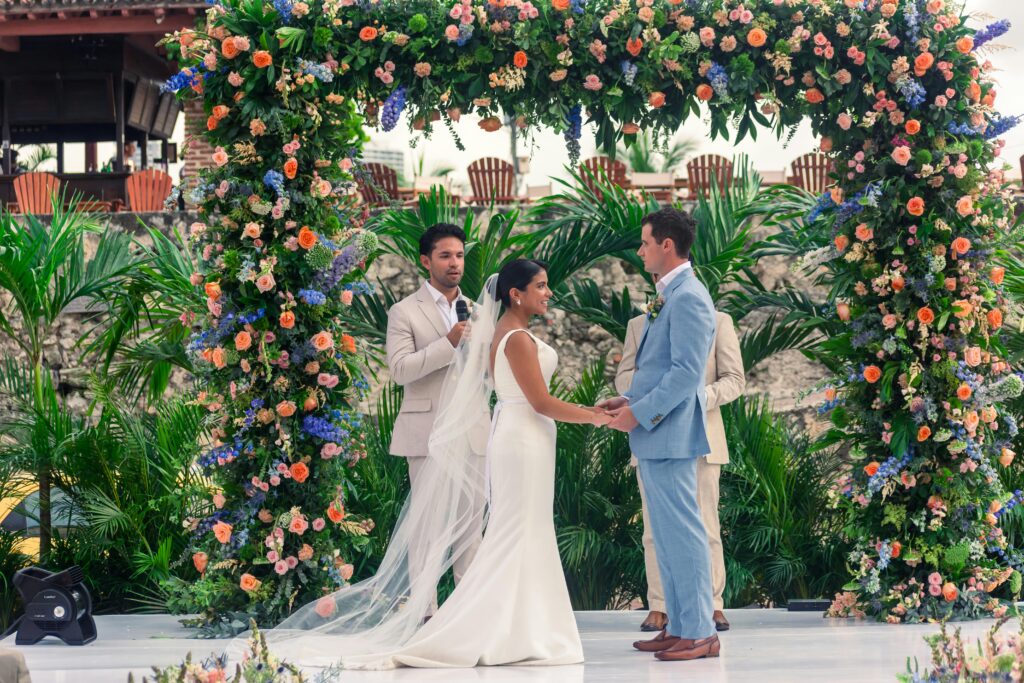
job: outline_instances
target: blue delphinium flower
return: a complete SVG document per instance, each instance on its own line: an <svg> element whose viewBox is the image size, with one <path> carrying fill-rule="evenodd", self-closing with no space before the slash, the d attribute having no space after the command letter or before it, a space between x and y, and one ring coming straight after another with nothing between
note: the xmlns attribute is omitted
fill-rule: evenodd
<svg viewBox="0 0 1024 683"><path fill-rule="evenodd" d="M264 174L263 181L266 186L274 190L279 197L285 193L284 184L284 177L282 173L274 169L270 169Z"/></svg>
<svg viewBox="0 0 1024 683"><path fill-rule="evenodd" d="M291 0L273 0L273 5L281 17L282 23L287 24L289 23L292 17L292 4Z"/></svg>
<svg viewBox="0 0 1024 683"><path fill-rule="evenodd" d="M578 161L580 153L580 140L582 133L582 106L578 104L571 108L566 117L566 121L567 125L563 135L570 158L570 163L574 165Z"/></svg>
<svg viewBox="0 0 1024 683"><path fill-rule="evenodd" d="M977 32L974 37L974 49L978 49L990 41L1007 33L1011 26L1010 20L1002 19L987 26L983 29Z"/></svg>
<svg viewBox="0 0 1024 683"><path fill-rule="evenodd" d="M381 123L384 131L390 131L394 129L397 124L406 103L406 90L405 86L399 86L389 95L382 108L381 113Z"/></svg>
<svg viewBox="0 0 1024 683"><path fill-rule="evenodd" d="M716 62L712 62L711 67L708 69L707 76L712 87L719 98L725 100L729 99L729 95L728 91L729 81L725 68Z"/></svg>
<svg viewBox="0 0 1024 683"><path fill-rule="evenodd" d="M624 78L625 83L629 86L633 86L638 69L636 65L627 60L623 60L620 64L620 68Z"/></svg>
<svg viewBox="0 0 1024 683"><path fill-rule="evenodd" d="M327 297L322 292L312 289L300 289L297 294L301 300L308 305L321 305L327 302Z"/></svg>

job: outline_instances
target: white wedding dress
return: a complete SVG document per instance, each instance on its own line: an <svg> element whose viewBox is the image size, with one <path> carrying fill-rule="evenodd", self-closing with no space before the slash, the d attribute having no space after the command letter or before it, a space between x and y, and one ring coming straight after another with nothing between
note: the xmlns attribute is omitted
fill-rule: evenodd
<svg viewBox="0 0 1024 683"><path fill-rule="evenodd" d="M499 665L564 665L582 663L583 652L557 548L553 516L556 429L554 421L535 412L527 401L513 375L504 352L509 337L516 333L532 334L527 330L512 330L500 340L495 360L494 387L499 401L495 409L487 454L490 476L490 505L486 531L475 558L453 593L432 618L404 644L389 652L341 656L343 669L389 669L397 667L445 668ZM549 383L558 365L557 351L534 337L544 378Z"/></svg>

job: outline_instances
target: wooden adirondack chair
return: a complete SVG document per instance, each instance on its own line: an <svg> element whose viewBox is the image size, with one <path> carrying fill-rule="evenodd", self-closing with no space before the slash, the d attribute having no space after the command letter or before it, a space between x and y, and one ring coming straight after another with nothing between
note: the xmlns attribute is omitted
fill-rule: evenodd
<svg viewBox="0 0 1024 683"><path fill-rule="evenodd" d="M514 194L514 168L511 163L495 157L486 157L473 161L467 168L471 186L472 195L466 199L471 203L480 204L503 204L516 203L521 199Z"/></svg>
<svg viewBox="0 0 1024 683"><path fill-rule="evenodd" d="M60 194L60 181L58 177L52 174L43 172L27 172L15 177L13 183L19 211L24 214L50 214L53 210L53 198Z"/></svg>
<svg viewBox="0 0 1024 683"><path fill-rule="evenodd" d="M789 179L791 184L816 195L821 195L832 182L828 174L834 170L833 162L822 153L808 153L799 157L792 162L792 174Z"/></svg>
<svg viewBox="0 0 1024 683"><path fill-rule="evenodd" d="M357 174L357 185L365 203L373 207L388 206L399 199L397 175L396 171L387 165L377 162L362 163L364 173Z"/></svg>
<svg viewBox="0 0 1024 683"><path fill-rule="evenodd" d="M133 173L126 181L129 210L137 213L162 211L166 200L170 193L173 185L173 180L170 175L154 168Z"/></svg>
<svg viewBox="0 0 1024 683"><path fill-rule="evenodd" d="M642 173L633 172L630 177L630 190L638 196L649 195L657 202L672 202L675 195L675 180L672 173Z"/></svg>
<svg viewBox="0 0 1024 683"><path fill-rule="evenodd" d="M592 193L601 198L601 194L598 189L595 180L610 183L621 188L625 188L629 186L627 175L628 170L625 164L619 160L614 160L607 156L602 155L589 158L580 164L579 172L583 185Z"/></svg>
<svg viewBox="0 0 1024 683"><path fill-rule="evenodd" d="M732 183L732 176L733 166L730 160L720 155L706 154L697 157L687 162L688 185L690 194L689 199L694 200L700 197L708 197L713 182L720 192L724 192Z"/></svg>

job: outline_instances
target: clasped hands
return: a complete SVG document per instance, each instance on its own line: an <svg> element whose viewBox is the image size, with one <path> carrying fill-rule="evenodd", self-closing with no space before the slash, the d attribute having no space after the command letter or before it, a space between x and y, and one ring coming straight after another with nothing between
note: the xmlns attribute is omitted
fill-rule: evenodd
<svg viewBox="0 0 1024 683"><path fill-rule="evenodd" d="M639 424L632 412L627 399L623 397L616 397L611 399L607 399L596 404L593 409L595 413L594 425L604 426L627 433L633 430Z"/></svg>

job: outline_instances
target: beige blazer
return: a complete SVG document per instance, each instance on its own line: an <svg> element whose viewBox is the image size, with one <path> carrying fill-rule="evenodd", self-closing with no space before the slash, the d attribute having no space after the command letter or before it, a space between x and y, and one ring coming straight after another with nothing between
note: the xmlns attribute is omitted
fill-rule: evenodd
<svg viewBox="0 0 1024 683"><path fill-rule="evenodd" d="M441 391L447 368L454 357L455 350L446 337L447 329L436 303L431 297L425 282L419 290L394 305L389 311L386 344L387 359L391 379L405 389L400 411L394 426L390 448L391 454L404 457L428 455L428 440L439 405ZM471 430L470 437L474 451L481 455L485 452L489 431L489 407L483 406L480 422Z"/></svg>
<svg viewBox="0 0 1024 683"><path fill-rule="evenodd" d="M743 394L745 387L745 373L739 343L731 316L721 312L716 312L716 333L706 369L706 418L707 436L711 449L706 462L713 464L728 464L729 452L720 407L731 402ZM620 364L616 370L615 388L621 394L628 390L635 370L636 355L643 330L645 316L641 315L629 320Z"/></svg>

